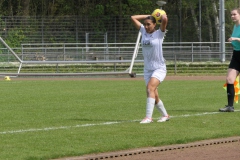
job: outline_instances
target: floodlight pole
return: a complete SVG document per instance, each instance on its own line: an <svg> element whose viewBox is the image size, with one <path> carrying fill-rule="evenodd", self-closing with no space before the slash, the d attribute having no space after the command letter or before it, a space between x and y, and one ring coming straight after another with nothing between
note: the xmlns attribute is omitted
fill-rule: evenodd
<svg viewBox="0 0 240 160"><path fill-rule="evenodd" d="M164 1L157 1L156 3L160 8L161 9L163 8L161 7L167 3Z"/></svg>
<svg viewBox="0 0 240 160"><path fill-rule="evenodd" d="M224 0L219 0L219 5L220 9L219 13L220 21L220 29L219 33L220 47L221 58L221 62L225 62L225 13Z"/></svg>

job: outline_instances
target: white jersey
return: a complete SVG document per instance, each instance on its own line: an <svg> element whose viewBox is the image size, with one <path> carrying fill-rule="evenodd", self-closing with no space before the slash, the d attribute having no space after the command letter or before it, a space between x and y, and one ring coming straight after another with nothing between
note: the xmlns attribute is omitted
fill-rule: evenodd
<svg viewBox="0 0 240 160"><path fill-rule="evenodd" d="M142 47L142 51L144 59L144 71L154 70L159 69L166 70L166 66L164 57L163 56L162 45L165 33L166 32L163 32L159 29L150 34L146 32L145 27L144 29L143 23L140 28L140 31L142 35L141 43Z"/></svg>

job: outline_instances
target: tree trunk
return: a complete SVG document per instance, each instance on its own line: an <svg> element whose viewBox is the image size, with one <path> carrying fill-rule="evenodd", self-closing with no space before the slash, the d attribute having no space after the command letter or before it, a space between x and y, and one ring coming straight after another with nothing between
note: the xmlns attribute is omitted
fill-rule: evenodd
<svg viewBox="0 0 240 160"><path fill-rule="evenodd" d="M209 14L209 10L207 5L206 7L206 11L207 21L209 33L209 39L211 43L212 42L215 40L213 38L213 33L212 28L213 30L212 25L211 18ZM212 43L211 44L212 48L213 47Z"/></svg>
<svg viewBox="0 0 240 160"><path fill-rule="evenodd" d="M123 15L122 10L122 3L120 0L118 6L119 4L119 21L120 19L119 26L120 24L119 29L119 31L122 32L123 30L123 24L122 13ZM123 38L121 34L120 39L120 43L122 39Z"/></svg>
<svg viewBox="0 0 240 160"><path fill-rule="evenodd" d="M21 3L22 12L21 15L24 16L29 16L29 6L30 0L22 0Z"/></svg>
<svg viewBox="0 0 240 160"><path fill-rule="evenodd" d="M216 34L215 38L216 37L215 41L219 41L219 21L218 14L216 13L218 13L216 5L217 4L213 1L215 0L211 0L211 2L213 6L213 13L215 26Z"/></svg>
<svg viewBox="0 0 240 160"><path fill-rule="evenodd" d="M12 0L9 0L8 3L8 14L9 16L13 16L13 9Z"/></svg>
<svg viewBox="0 0 240 160"><path fill-rule="evenodd" d="M190 4L190 7L193 20L195 29L197 32L197 36L200 42L202 41L200 38L200 30L196 16L194 8L192 4Z"/></svg>

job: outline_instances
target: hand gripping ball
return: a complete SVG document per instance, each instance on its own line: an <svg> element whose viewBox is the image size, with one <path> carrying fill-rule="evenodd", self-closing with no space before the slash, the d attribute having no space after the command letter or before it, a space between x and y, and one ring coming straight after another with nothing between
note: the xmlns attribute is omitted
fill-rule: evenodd
<svg viewBox="0 0 240 160"><path fill-rule="evenodd" d="M167 13L163 10L159 9L155 9L152 13L151 15L156 19L156 23L159 24L161 24L161 20L162 16L163 15Z"/></svg>

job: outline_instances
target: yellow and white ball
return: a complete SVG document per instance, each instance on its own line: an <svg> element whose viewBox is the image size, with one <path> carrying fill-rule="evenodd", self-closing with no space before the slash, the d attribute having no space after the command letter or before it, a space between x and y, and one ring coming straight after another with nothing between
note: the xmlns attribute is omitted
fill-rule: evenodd
<svg viewBox="0 0 240 160"><path fill-rule="evenodd" d="M11 80L9 76L5 76L4 79L6 81L10 81Z"/></svg>
<svg viewBox="0 0 240 160"><path fill-rule="evenodd" d="M152 13L151 15L156 19L156 23L159 24L161 24L161 20L162 16L163 15L167 13L163 10L159 9L155 9Z"/></svg>

